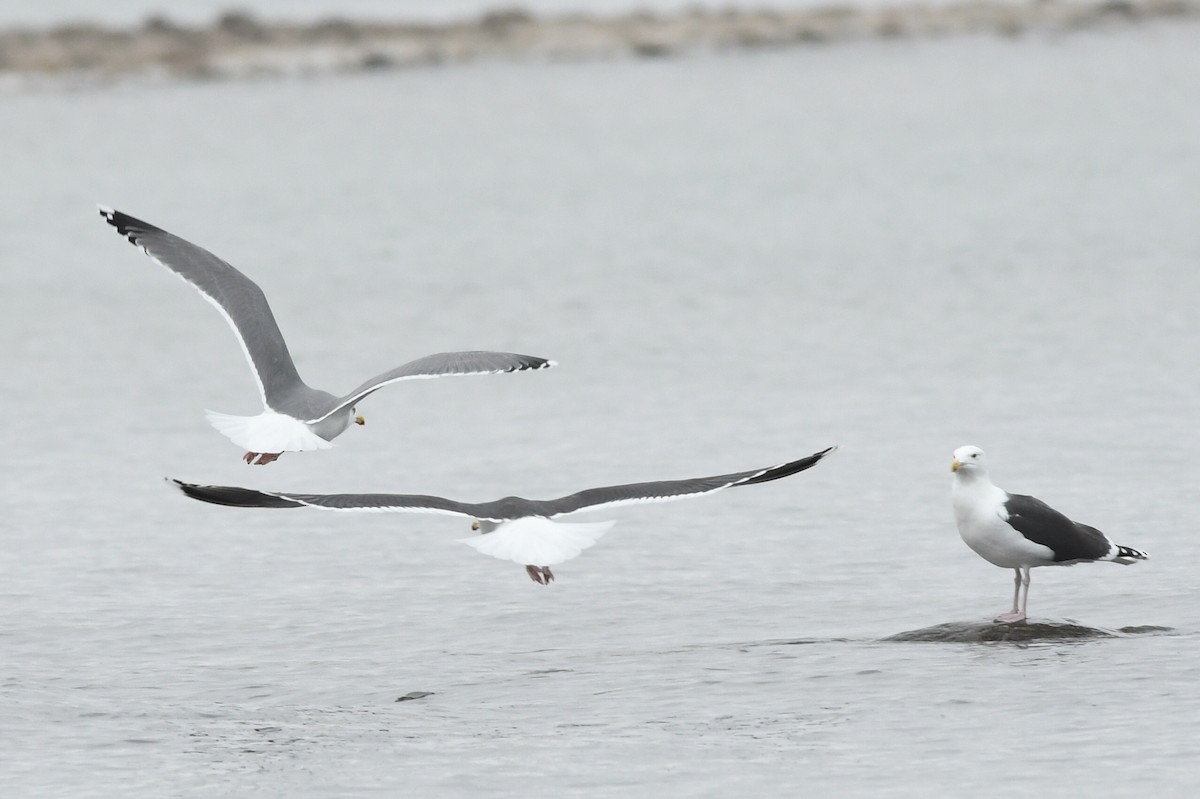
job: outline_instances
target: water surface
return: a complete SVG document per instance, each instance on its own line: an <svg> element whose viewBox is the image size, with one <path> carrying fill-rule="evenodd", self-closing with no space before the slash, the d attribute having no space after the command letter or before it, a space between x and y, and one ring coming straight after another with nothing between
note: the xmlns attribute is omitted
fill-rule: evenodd
<svg viewBox="0 0 1200 799"><path fill-rule="evenodd" d="M1193 796L1197 786L1196 467L1200 140L1200 28L1156 25L1064 37L879 43L666 62L483 66L345 78L12 95L0 107L0 151L8 154L0 229L0 392L6 409L0 602L2 782L18 795L675 795L1030 795ZM202 409L253 413L254 387L234 339L212 308L104 226L93 205L107 202L205 245L250 273L265 289L307 381L336 391L415 356L446 349L501 348L557 358L550 373L425 382L386 389L362 404L368 426L348 432L335 449L253 469L203 421ZM842 451L812 472L695 501L612 511L620 524L547 589L453 541L469 531L456 519L221 508L188 502L164 487L161 477L289 490L397 490L485 500L516 492L546 498L605 483L701 475L774 464L838 443ZM960 543L948 508L949 453L964 442L987 448L998 485L1035 494L1154 558L1133 568L1099 565L1035 571L1029 607L1035 619L1111 630L1152 625L1170 632L980 644L883 642L904 630L983 622L1006 607L1012 581Z"/></svg>

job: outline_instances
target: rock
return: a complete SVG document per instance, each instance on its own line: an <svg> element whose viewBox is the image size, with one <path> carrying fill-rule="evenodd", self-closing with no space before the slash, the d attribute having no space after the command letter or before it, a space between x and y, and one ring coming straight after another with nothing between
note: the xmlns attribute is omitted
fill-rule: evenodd
<svg viewBox="0 0 1200 799"><path fill-rule="evenodd" d="M248 41L265 41L268 37L268 30L262 23L249 13L244 11L229 11L222 14L218 19L216 25L217 30L232 37Z"/></svg>
<svg viewBox="0 0 1200 799"><path fill-rule="evenodd" d="M1047 0L1013 3L979 0L930 5L918 0L901 0L883 9L845 5L770 9L685 7L673 12L634 11L597 16L584 13L534 14L519 8L499 8L465 19L442 22L358 21L335 17L308 24L263 20L245 11L231 9L206 25L178 25L160 13L131 28L114 28L88 23L65 24L45 30L0 26L0 72L65 76L64 80L160 73L191 78L231 78L378 69L496 59L600 60L618 55L648 59L684 56L690 53L899 37L914 38L987 32L1012 37L1025 32L1083 30L1098 24L1114 26L1157 17L1200 17L1200 0Z"/></svg>
<svg viewBox="0 0 1200 799"><path fill-rule="evenodd" d="M962 643L1054 641L1121 637L1122 632L1084 626L1068 622L1025 622L1010 624L987 621L983 622L952 622L900 633L882 639L888 642L949 642Z"/></svg>
<svg viewBox="0 0 1200 799"><path fill-rule="evenodd" d="M421 691L412 691L396 699L395 702L400 702L416 700L432 695L435 692Z"/></svg>
<svg viewBox="0 0 1200 799"><path fill-rule="evenodd" d="M376 51L371 51L363 55L359 62L359 67L364 70L377 70L390 68L396 65L395 60L388 54Z"/></svg>

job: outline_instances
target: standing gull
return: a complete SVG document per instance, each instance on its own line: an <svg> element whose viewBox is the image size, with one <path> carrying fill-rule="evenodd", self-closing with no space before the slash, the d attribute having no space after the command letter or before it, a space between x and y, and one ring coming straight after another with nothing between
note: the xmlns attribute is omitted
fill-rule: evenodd
<svg viewBox="0 0 1200 799"><path fill-rule="evenodd" d="M995 622L1017 622L1025 619L1031 568L1051 565L1068 566L1083 562L1106 561L1126 565L1149 558L1146 553L1114 543L1096 528L1073 521L1034 497L1008 493L993 484L986 471L984 451L974 446L964 446L955 450L951 466L954 476L952 494L955 517L961 537L972 550L994 565L1015 570L1013 605L1011 611L996 617Z"/></svg>
<svg viewBox="0 0 1200 799"><path fill-rule="evenodd" d="M371 378L342 397L309 387L301 380L263 291L242 273L213 254L177 236L111 208L99 206L100 215L122 235L162 265L189 283L220 311L235 332L253 372L265 410L257 416L237 416L205 411L210 424L246 451L244 461L264 465L277 459L283 452L324 449L353 422L363 426L365 419L356 413L356 403L375 391L397 381L459 375L500 373L551 368L556 362L534 356L488 351L451 352L428 355Z"/></svg>
<svg viewBox="0 0 1200 799"><path fill-rule="evenodd" d="M592 545L615 522L569 523L552 521L558 517L596 509L637 503L664 502L713 493L729 487L773 481L809 469L837 448L832 447L807 457L769 468L710 477L600 487L552 500L529 500L515 495L491 502L469 503L434 496L394 494L306 494L286 492L265 492L229 486L202 486L172 480L182 492L195 499L226 506L280 508L309 507L340 511L428 513L464 516L473 519L471 527L483 535L461 540L484 554L525 565L528 575L537 583L546 585L555 578L549 567L573 558Z"/></svg>

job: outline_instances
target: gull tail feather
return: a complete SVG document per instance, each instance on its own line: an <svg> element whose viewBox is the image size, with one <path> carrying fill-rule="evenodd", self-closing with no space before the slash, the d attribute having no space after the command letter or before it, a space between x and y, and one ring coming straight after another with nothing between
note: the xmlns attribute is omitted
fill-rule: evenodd
<svg viewBox="0 0 1200 799"><path fill-rule="evenodd" d="M255 416L235 416L207 410L205 414L210 424L237 445L251 452L266 453L330 449L333 445L313 432L305 423L292 417L268 409Z"/></svg>

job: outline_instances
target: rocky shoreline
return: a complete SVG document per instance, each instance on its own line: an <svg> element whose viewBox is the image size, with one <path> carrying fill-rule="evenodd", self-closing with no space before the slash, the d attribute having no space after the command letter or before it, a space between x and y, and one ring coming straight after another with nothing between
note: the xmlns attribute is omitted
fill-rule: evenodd
<svg viewBox="0 0 1200 799"><path fill-rule="evenodd" d="M985 34L1016 36L1028 32L1064 32L1164 18L1200 18L1200 0L1106 0L1090 3L1037 0L1022 3L970 0L963 3L934 7L917 4L875 8L844 6L781 10L711 10L699 7L674 13L637 13L607 17L584 15L537 16L518 9L490 12L471 20L434 24L329 19L309 24L264 22L245 12L228 11L209 25L185 26L158 15L133 28L119 29L78 22L45 30L0 29L0 83L23 85L44 83L87 85L131 78L233 79L260 76L314 75L452 64L479 61L570 61L630 57L670 57L685 54L889 38Z"/></svg>

